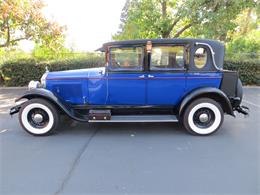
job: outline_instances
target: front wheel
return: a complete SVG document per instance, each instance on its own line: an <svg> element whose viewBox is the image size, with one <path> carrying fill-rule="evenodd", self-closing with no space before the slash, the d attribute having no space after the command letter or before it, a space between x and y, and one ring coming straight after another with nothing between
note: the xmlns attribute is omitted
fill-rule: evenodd
<svg viewBox="0 0 260 195"><path fill-rule="evenodd" d="M37 98L38 99L33 99L29 100L23 104L20 110L19 115L19 121L22 127L29 133L35 135L48 135L54 132L57 127L59 123L59 116L56 107L51 103L43 99Z"/></svg>
<svg viewBox="0 0 260 195"><path fill-rule="evenodd" d="M197 135L208 135L213 133L217 131L222 124L223 123L224 115L223 110L218 102L208 98L202 98L195 100L190 104L187 107L184 112L183 118L183 122L184 126L187 130L189 133Z"/></svg>

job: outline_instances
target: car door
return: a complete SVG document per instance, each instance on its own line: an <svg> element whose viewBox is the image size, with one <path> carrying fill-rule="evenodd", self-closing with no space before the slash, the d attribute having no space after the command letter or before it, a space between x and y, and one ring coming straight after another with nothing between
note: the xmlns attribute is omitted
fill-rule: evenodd
<svg viewBox="0 0 260 195"><path fill-rule="evenodd" d="M145 105L146 87L146 83L144 71L144 47L140 46L126 46L122 47L111 47L109 52L109 63L107 69L108 94L108 105Z"/></svg>
<svg viewBox="0 0 260 195"><path fill-rule="evenodd" d="M185 56L185 46L181 45L153 45L153 46L150 58L149 71L147 77L147 104L152 105L177 105L180 101L185 93L186 81Z"/></svg>

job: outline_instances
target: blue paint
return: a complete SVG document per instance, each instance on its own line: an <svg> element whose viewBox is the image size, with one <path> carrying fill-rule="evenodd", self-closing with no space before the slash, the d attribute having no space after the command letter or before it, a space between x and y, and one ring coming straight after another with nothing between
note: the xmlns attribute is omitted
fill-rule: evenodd
<svg viewBox="0 0 260 195"><path fill-rule="evenodd" d="M59 98L70 104L114 105L178 105L185 95L198 88L205 87L212 87L219 88L221 83L222 76L222 72L202 72L198 73L184 72L143 72L131 73L121 72L111 73L106 72L105 68L95 68L91 69L85 69L69 71L54 72L50 72L47 77L46 88L54 93Z"/></svg>
<svg viewBox="0 0 260 195"><path fill-rule="evenodd" d="M182 98L185 91L186 81L186 73L169 73L165 72L167 73L150 73L148 74L147 85L147 104L150 105L176 105L181 99ZM150 79L149 76L153 76Z"/></svg>
<svg viewBox="0 0 260 195"><path fill-rule="evenodd" d="M145 105L146 103L146 81L144 77L146 75L145 74L141 72L139 73L108 73L108 93L109 99L108 104L111 105Z"/></svg>
<svg viewBox="0 0 260 195"><path fill-rule="evenodd" d="M188 93L198 88L207 87L220 88L220 86L222 78L223 73L221 72L199 72L201 73L195 72L197 73L187 73L186 89L186 93Z"/></svg>

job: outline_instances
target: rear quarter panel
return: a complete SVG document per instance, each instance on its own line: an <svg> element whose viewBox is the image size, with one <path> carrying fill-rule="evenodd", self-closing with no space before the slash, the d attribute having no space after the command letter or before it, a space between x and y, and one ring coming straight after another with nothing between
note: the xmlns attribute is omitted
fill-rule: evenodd
<svg viewBox="0 0 260 195"><path fill-rule="evenodd" d="M197 72L195 73L189 72L187 73L186 90L186 94L187 94L194 90L199 88L206 87L220 88L221 83L222 79L222 74L224 73L218 72L203 72L199 73Z"/></svg>

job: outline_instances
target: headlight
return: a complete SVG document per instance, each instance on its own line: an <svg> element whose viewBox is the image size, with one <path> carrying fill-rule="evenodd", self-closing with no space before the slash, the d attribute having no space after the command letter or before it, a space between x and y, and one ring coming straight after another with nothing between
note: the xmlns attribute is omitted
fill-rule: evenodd
<svg viewBox="0 0 260 195"><path fill-rule="evenodd" d="M29 82L28 87L29 90L33 89L41 87L40 86L40 82L38 81L33 81L33 80Z"/></svg>
<svg viewBox="0 0 260 195"><path fill-rule="evenodd" d="M46 86L46 78L48 74L46 71L46 74L45 72L41 78L41 85L44 89Z"/></svg>

